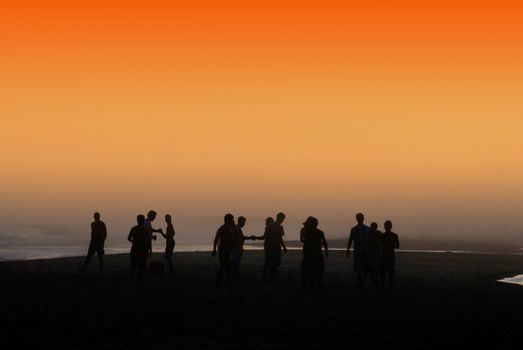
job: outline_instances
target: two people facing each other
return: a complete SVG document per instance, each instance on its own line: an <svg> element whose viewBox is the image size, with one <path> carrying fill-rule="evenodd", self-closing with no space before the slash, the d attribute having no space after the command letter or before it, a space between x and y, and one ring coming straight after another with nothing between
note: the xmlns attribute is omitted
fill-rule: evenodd
<svg viewBox="0 0 523 350"><path fill-rule="evenodd" d="M350 257L350 248L354 243L354 271L357 275L358 284L361 289L365 291L367 278L370 274L372 285L377 285L379 276L380 286L384 285L385 279L388 275L388 284L391 289L394 283L395 261L395 249L399 249L399 238L397 234L392 231L392 221L387 221L384 223L385 233L379 232L377 223L372 223L369 227L364 224L364 215L359 212L356 216L357 225L352 228L350 232L347 248L347 256Z"/></svg>
<svg viewBox="0 0 523 350"><path fill-rule="evenodd" d="M153 229L152 224L157 215L155 211L152 210L147 213L147 218L143 215L137 215L137 225L132 228L128 236L128 240L132 243L131 252L131 275L137 279L142 275L145 266L147 258L152 255L152 240L156 240L156 236L152 234L156 232L160 233L166 240L166 245L164 257L169 267L169 274L173 273L172 257L175 246L175 239L174 241L175 231L172 222L172 218L170 214L165 215L165 221L167 225L165 234L162 229Z"/></svg>
<svg viewBox="0 0 523 350"><path fill-rule="evenodd" d="M248 239L253 240L264 240L264 266L263 268L264 280L274 280L277 275L277 271L281 263L281 250L287 251L283 240L284 232L282 224L285 219L285 213L278 213L275 221L270 217L266 219L266 226L263 236L245 236L243 231L246 221L245 217L240 216L236 225L233 214L226 214L224 217L224 223L217 231L214 238L212 256L218 254L219 260L219 268L216 283L219 286L224 273L226 274L228 285L230 285L233 277L237 280L241 280L240 265L244 249L244 241Z"/></svg>

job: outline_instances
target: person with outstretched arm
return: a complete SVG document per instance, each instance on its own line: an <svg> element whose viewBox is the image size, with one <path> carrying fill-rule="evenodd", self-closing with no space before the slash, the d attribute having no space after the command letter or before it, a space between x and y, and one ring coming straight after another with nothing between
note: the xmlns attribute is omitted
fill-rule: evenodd
<svg viewBox="0 0 523 350"><path fill-rule="evenodd" d="M147 214L147 218L144 221L143 225L147 232L147 244L148 256L152 256L152 241L157 239L157 236L152 234L156 232L160 233L164 232L160 229L155 229L152 227L152 223L155 219L157 215L157 214L154 210L150 210Z"/></svg>
<svg viewBox="0 0 523 350"><path fill-rule="evenodd" d="M166 239L165 259L169 267L169 275L174 273L172 261L172 257L175 246L175 239L174 241L175 231L172 222L171 215L166 214L165 217L165 221L167 225L166 231L165 235L160 229L159 231L162 236Z"/></svg>
<svg viewBox="0 0 523 350"><path fill-rule="evenodd" d="M212 256L215 257L218 251L219 263L219 269L217 274L216 283L218 287L220 286L223 273L226 273L228 287L231 285L231 257L234 245L234 232L235 228L234 217L231 213L224 216L224 223L217 231L214 238Z"/></svg>
<svg viewBox="0 0 523 350"><path fill-rule="evenodd" d="M237 220L237 224L234 231L234 236L233 238L234 242L233 253L232 251L231 261L233 273L236 280L241 280L240 265L244 250L244 244L245 240L256 240L256 237L252 235L250 236L245 236L243 232L243 228L246 223L246 217L240 216Z"/></svg>

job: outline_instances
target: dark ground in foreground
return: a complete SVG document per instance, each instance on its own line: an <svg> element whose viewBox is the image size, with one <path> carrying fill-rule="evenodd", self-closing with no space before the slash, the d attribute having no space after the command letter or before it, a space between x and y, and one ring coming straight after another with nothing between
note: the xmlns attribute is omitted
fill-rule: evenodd
<svg viewBox="0 0 523 350"><path fill-rule="evenodd" d="M324 277L327 293L322 295L314 291L305 293L301 290L299 268L301 253L296 251L284 254L280 277L274 285L266 285L261 282L262 251L248 251L244 256L242 268L244 280L230 290L213 286L218 261L207 253L174 253L176 273L172 276L146 276L139 288L133 288L129 281L127 255L106 256L106 272L101 275L96 272L97 262L95 257L87 273L75 272L83 258L71 258L0 263L0 328L2 342L37 347L48 345L58 348L185 348L189 349L314 348L440 348L451 345L503 348L518 347L523 343L523 287L499 283L496 279L523 273L523 256L497 255L398 253L396 288L390 292L372 290L366 295L358 290L352 270L352 259L348 261L342 252L331 252ZM163 257L158 253L153 259L161 261Z"/></svg>

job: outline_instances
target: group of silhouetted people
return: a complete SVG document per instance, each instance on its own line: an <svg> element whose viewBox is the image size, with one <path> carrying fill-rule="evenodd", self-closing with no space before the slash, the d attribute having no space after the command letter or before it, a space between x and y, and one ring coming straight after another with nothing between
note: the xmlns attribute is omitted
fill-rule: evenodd
<svg viewBox="0 0 523 350"><path fill-rule="evenodd" d="M273 281L276 277L278 269L281 263L281 250L287 251L283 240L284 232L282 224L285 219L285 213L278 213L275 220L270 217L266 219L266 227L262 236L244 236L243 231L246 221L245 217L239 216L237 225L234 221L234 217L231 213L224 216L224 224L217 230L213 245L212 255L215 256L218 252L219 264L216 283L219 287L224 271L226 275L228 285L230 285L233 278L241 281L240 264L243 253L244 240L248 239L253 240L264 240L264 258L263 275L265 281Z"/></svg>
<svg viewBox="0 0 523 350"><path fill-rule="evenodd" d="M285 234L283 224L286 215L281 212L276 215L275 221L271 216L266 219L263 236L244 235L243 230L247 219L241 215L235 223L233 214L225 214L223 223L216 232L213 244L212 256L218 255L219 263L216 284L220 286L224 273L229 286L234 280L241 280L240 265L244 251L244 240L264 240L263 280L270 283L276 279L281 262L281 252L287 250L283 238ZM397 234L392 231L392 222L387 220L384 224L385 233L379 232L377 223L372 223L369 227L364 224L364 215L360 213L356 215L357 224L350 231L346 254L350 257L350 250L354 245L354 268L360 289L366 290L368 285L367 280L370 275L370 285L384 287L387 276L389 288L393 287L395 264L395 249L399 249L399 239ZM148 259L152 254L152 241L157 239L155 233L159 233L166 239L165 259L169 268L169 274L173 273L172 257L175 245L175 232L170 215L165 215L166 231L151 227L157 215L152 209L146 216L137 215L137 223L129 232L128 239L132 244L130 254L131 276L134 281L138 281L143 273ZM304 289L311 283L316 284L323 291L322 277L325 266L324 255L328 258L328 244L323 231L318 228L319 223L317 218L311 216L306 219L300 232L300 241L303 245L303 254L301 266L302 284ZM84 264L79 270L84 272L94 254L98 255L100 273L103 269L104 244L107 236L107 228L100 218L100 214L96 211L91 227L91 239Z"/></svg>
<svg viewBox="0 0 523 350"><path fill-rule="evenodd" d="M357 225L351 229L347 248L347 256L350 256L350 248L354 243L354 272L356 272L359 286L364 291L367 287L366 282L369 274L371 278L371 285L375 286L378 285L378 276L380 286L384 286L385 278L387 275L389 288L393 286L395 265L395 249L399 249L399 239L397 234L392 231L392 221L387 221L384 223L385 233L379 232L377 223L372 223L369 227L364 224L364 215L360 213L356 214Z"/></svg>
<svg viewBox="0 0 523 350"><path fill-rule="evenodd" d="M234 223L234 217L231 213L224 216L224 224L217 230L214 241L212 255L219 257L219 267L216 283L219 286L225 272L229 286L233 279L241 279L239 268L243 251L243 247L245 239L258 240L264 240L264 256L263 275L264 281L275 281L281 261L281 251L287 251L283 238L284 230L282 225L286 214L279 212L275 220L271 217L266 218L266 226L263 236L244 236L243 229L247 220L241 215L238 219L238 224ZM395 249L399 248L399 242L398 235L392 232L392 221L386 221L384 225L385 233L379 232L377 223L372 223L370 227L364 225L364 215L360 213L356 215L357 225L351 229L347 249L347 256L350 257L350 249L354 243L354 269L356 273L359 286L363 291L367 289L367 277L371 276L371 286L385 286L385 277L388 276L388 286L393 287L395 264ZM323 231L318 228L319 223L317 218L311 216L306 219L300 232L300 241L303 245L303 255L301 267L302 285L304 289L311 283L315 284L323 291L322 276L325 267L325 263L322 251L323 246L325 257L328 257L328 244Z"/></svg>
<svg viewBox="0 0 523 350"><path fill-rule="evenodd" d="M154 233L160 233L166 240L165 259L169 268L169 274L173 273L172 257L175 245L175 239L174 241L175 232L170 214L165 215L165 221L167 225L165 234L162 229L156 229L152 227L152 223L158 214L153 210L151 210L147 213L147 217L141 214L137 216L137 225L131 228L127 239L132 243L130 255L131 265L131 275L133 279L138 280L141 276L146 265L147 260L152 254L152 241L158 239ZM107 235L107 231L105 223L100 220L100 213L96 212L94 215L94 222L91 223L91 239L87 255L84 264L78 271L84 272L91 260L96 253L99 261L99 271L103 272L103 266L104 246Z"/></svg>
<svg viewBox="0 0 523 350"><path fill-rule="evenodd" d="M173 271L172 257L175 246L175 239L174 241L175 232L171 217L169 214L165 215L165 221L167 225L165 234L162 229L153 229L152 224L158 214L152 210L148 212L147 217L140 215L137 216L137 225L132 228L128 236L128 241L132 242L131 253L131 275L134 280L139 280L145 268L147 260L152 254L152 241L158 237L153 234L156 233L160 233L166 240L166 247L164 257L169 267L169 274L173 274L174 270Z"/></svg>

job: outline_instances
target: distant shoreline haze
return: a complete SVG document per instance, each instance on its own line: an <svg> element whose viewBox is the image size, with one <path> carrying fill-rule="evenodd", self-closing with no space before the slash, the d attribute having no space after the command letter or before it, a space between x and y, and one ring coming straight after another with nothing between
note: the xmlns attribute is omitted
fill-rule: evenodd
<svg viewBox="0 0 523 350"><path fill-rule="evenodd" d="M0 226L0 242L1 246L34 245L80 244L90 241L89 220L83 228L52 225L24 227L11 226L7 229ZM411 232L403 229L400 224L395 224L394 230L398 232L404 242L425 242L420 244L434 243L439 245L443 242L448 245L456 244L458 247L467 244L474 246L496 246L500 247L523 246L523 235L516 230L512 232L497 232L489 230L480 231L467 235L462 232L456 233L445 230L438 233L420 233L424 231ZM203 224L201 229L193 226L175 225L176 234L175 241L203 244L212 242L214 234L220 223L218 217L215 224ZM126 229L124 225L112 225L106 221L108 228L108 242L117 244L126 242L128 231L132 226L132 221ZM319 226L324 230L329 241L347 240L349 230L352 225L341 228L332 228L328 225L323 225ZM296 240L299 236L300 224L286 223L284 225L286 231L285 240ZM260 235L263 231L260 220L253 220L257 224L247 224L245 231L250 234ZM164 224L156 220L152 226L165 229ZM165 242L159 239L155 244L162 244Z"/></svg>

